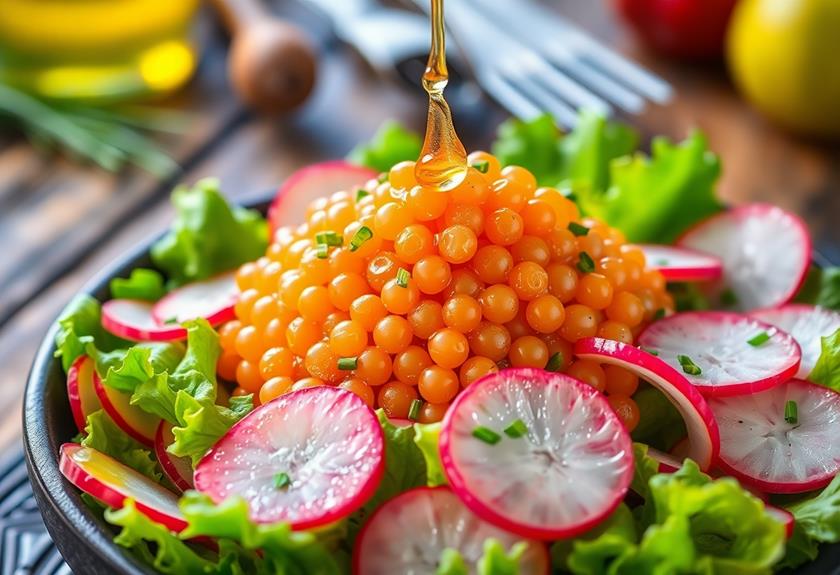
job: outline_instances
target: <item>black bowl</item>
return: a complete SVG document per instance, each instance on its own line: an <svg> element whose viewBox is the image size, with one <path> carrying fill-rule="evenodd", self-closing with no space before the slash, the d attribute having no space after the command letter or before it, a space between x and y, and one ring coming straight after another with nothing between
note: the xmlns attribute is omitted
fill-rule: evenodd
<svg viewBox="0 0 840 575"><path fill-rule="evenodd" d="M48 530L59 550L74 572L87 575L154 575L155 571L130 553L113 543L114 529L94 514L82 501L79 491L61 475L58 465L59 445L72 439L77 433L68 402L65 376L60 363L54 356L57 327L53 325L46 335L36 355L26 387L23 412L25 456L34 494ZM108 286L111 278L127 276L133 268L150 265L148 251L155 238L134 249L103 271L82 290L104 302L109 296ZM823 547L817 560L795 571L796 575L840 575L840 544ZM247 204L264 212L269 204L265 199Z"/></svg>

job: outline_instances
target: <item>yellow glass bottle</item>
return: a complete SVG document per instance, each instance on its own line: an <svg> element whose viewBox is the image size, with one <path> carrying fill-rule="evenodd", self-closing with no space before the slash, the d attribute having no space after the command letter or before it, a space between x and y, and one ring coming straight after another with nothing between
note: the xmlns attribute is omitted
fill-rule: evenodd
<svg viewBox="0 0 840 575"><path fill-rule="evenodd" d="M168 93L183 85L191 76L196 66L196 50L191 37L191 25L199 0L2 0L0 8L0 81L49 98L97 101L111 101L133 99Z"/></svg>

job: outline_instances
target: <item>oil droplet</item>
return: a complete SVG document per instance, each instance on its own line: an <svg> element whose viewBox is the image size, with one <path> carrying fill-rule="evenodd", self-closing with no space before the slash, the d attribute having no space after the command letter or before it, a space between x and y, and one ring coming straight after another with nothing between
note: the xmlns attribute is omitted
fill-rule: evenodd
<svg viewBox="0 0 840 575"><path fill-rule="evenodd" d="M444 98L443 92L448 82L448 74L445 55L445 37L443 0L431 0L432 42L426 69L422 79L422 84L429 97L429 107L425 137L420 157L415 165L415 178L419 184L443 191L451 190L463 181L467 172L467 154L454 129L450 108Z"/></svg>

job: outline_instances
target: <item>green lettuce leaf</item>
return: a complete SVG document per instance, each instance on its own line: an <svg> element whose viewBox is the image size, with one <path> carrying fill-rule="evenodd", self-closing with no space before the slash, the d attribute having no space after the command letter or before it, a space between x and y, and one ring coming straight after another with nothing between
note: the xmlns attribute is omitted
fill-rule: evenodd
<svg viewBox="0 0 840 575"><path fill-rule="evenodd" d="M174 410L177 424L173 429L174 441L167 450L174 455L180 457L190 457L195 466L201 458L233 425L253 408L252 396L244 396L236 402L231 401L231 408L217 405L208 399L198 400L183 390L177 390Z"/></svg>
<svg viewBox="0 0 840 575"><path fill-rule="evenodd" d="M348 161L358 165L367 167L380 172L388 172L393 165L399 162L407 160L416 160L420 155L422 144L422 138L418 134L406 129L398 122L392 120L384 122L369 143L357 145L347 156Z"/></svg>
<svg viewBox="0 0 840 575"><path fill-rule="evenodd" d="M560 146L562 135L551 116L546 113L528 122L510 118L499 126L496 140L492 146L492 151L497 157L502 165L518 165L529 169L537 179L539 185L552 186L557 185L563 178L563 153Z"/></svg>
<svg viewBox="0 0 840 575"><path fill-rule="evenodd" d="M382 409L378 409L377 414L382 429L385 442L385 470L381 481L373 497L349 519L350 537L351 542L368 517L383 503L403 492L416 487L426 486L427 472L424 455L414 440L415 432L413 426L403 427L392 425Z"/></svg>
<svg viewBox="0 0 840 575"><path fill-rule="evenodd" d="M108 415L101 409L87 416L86 435L81 441L82 445L95 449L115 459L155 481L160 481L161 475L158 468L157 461L152 452L144 447L118 427Z"/></svg>
<svg viewBox="0 0 840 575"><path fill-rule="evenodd" d="M820 493L786 506L787 510L793 513L795 520L793 537L788 541L786 555L782 566L789 567L794 567L816 558L819 544L824 543L840 543L840 476L836 476Z"/></svg>
<svg viewBox="0 0 840 575"><path fill-rule="evenodd" d="M679 412L660 390L650 386L639 388L633 397L638 406L640 414L640 420L638 425L631 434L634 441L646 444L666 452L670 450L676 442L686 436L685 422Z"/></svg>
<svg viewBox="0 0 840 575"><path fill-rule="evenodd" d="M821 353L816 364L808 377L809 380L840 392L840 328L831 335L821 338Z"/></svg>
<svg viewBox="0 0 840 575"><path fill-rule="evenodd" d="M430 487L434 487L448 484L443 469L440 458L439 445L439 438L442 425L439 421L438 423L426 424L414 423L414 442L420 450L424 457L427 473L426 483Z"/></svg>
<svg viewBox="0 0 840 575"><path fill-rule="evenodd" d="M658 474L659 467L659 463L654 459L648 455L649 446L641 443L633 443L634 459L634 473L630 487L632 490L646 501L650 500L650 490L649 483L651 478Z"/></svg>
<svg viewBox="0 0 840 575"><path fill-rule="evenodd" d="M263 255L268 245L268 229L266 221L258 212L237 207L231 207L219 190L219 181L212 179L203 179L190 188L182 186L175 189L171 197L177 213L168 233L152 246L151 253L152 260L156 267L165 272L174 286L205 278L229 270Z"/></svg>
<svg viewBox="0 0 840 575"><path fill-rule="evenodd" d="M783 556L785 539L784 526L766 513L763 502L741 488L736 480L729 478L713 480L701 472L693 461L687 459L681 469L672 474L659 474L650 479L651 496L654 503L656 522L663 525L671 516L680 516L687 519L692 541L698 557L702 556L715 573L765 573Z"/></svg>
<svg viewBox="0 0 840 575"><path fill-rule="evenodd" d="M124 392L131 393L157 375L174 369L181 360L184 354L184 346L177 342L141 342L129 348L122 348L108 352L100 352L93 343L87 345L86 350L96 363L96 369L105 385Z"/></svg>
<svg viewBox="0 0 840 575"><path fill-rule="evenodd" d="M806 281L795 299L797 302L817 305L831 309L840 311L840 267L830 267L822 268L812 267L809 271Z"/></svg>
<svg viewBox="0 0 840 575"><path fill-rule="evenodd" d="M113 539L118 545L132 550L157 571L161 573L175 575L210 574L221 573L218 564L200 555L196 549L182 541L164 526L153 521L137 509L133 500L127 500L122 509L106 509L105 518L108 522L121 528L120 533ZM151 548L148 543L155 544Z"/></svg>
<svg viewBox="0 0 840 575"><path fill-rule="evenodd" d="M508 552L497 539L490 538L484 541L482 555L477 561L473 571L458 550L450 548L443 549L435 575L467 575L472 572L482 575L519 575L522 556L528 549L528 544L524 542L519 542L513 545Z"/></svg>
<svg viewBox="0 0 840 575"><path fill-rule="evenodd" d="M208 498L195 492L188 492L181 500L180 507L189 525L180 535L181 539L202 536L232 540L248 551L261 550L261 562L270 569L266 572L288 575L339 575L342 571L333 552L318 537L329 537L329 533L316 535L312 532L294 532L286 523L268 524L256 524L250 521L247 504L242 498L231 498L217 505Z"/></svg>
<svg viewBox="0 0 840 575"><path fill-rule="evenodd" d="M663 138L653 139L651 158L641 154L616 160L610 163L610 185L606 192L593 188L582 187L575 190L584 211L622 230L630 241L669 243L692 224L721 210L721 206L714 194L714 187L720 173L719 159L709 151L704 137L695 131L686 141L675 145Z"/></svg>
<svg viewBox="0 0 840 575"><path fill-rule="evenodd" d="M56 349L55 356L61 359L63 370L67 371L76 359L87 352L87 346L94 343L99 350L108 351L124 346L128 343L114 336L102 328L101 321L101 306L97 300L86 294L81 294L73 299L64 309L57 320L59 327L56 337Z"/></svg>
<svg viewBox="0 0 840 575"><path fill-rule="evenodd" d="M551 550L552 563L558 568L582 575L596 575L606 573L611 564L619 557L632 550L637 542L636 529L632 511L622 502L609 517L593 529L575 539L560 540L552 545Z"/></svg>
<svg viewBox="0 0 840 575"><path fill-rule="evenodd" d="M154 302L162 298L166 293L163 276L158 272L154 270L145 268L137 268L131 271L130 278L115 278L110 281L110 290L112 298L125 299L134 299Z"/></svg>

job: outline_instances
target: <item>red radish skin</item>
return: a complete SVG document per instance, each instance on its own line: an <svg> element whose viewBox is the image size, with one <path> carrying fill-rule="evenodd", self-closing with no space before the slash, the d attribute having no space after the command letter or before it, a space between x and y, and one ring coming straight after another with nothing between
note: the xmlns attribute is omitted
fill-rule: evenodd
<svg viewBox="0 0 840 575"><path fill-rule="evenodd" d="M566 375L527 368L516 368L489 375L472 384L457 397L444 418L439 442L442 465L452 489L475 514L498 527L527 538L547 540L572 537L586 531L608 516L624 498L633 474L632 444L629 435L603 395L590 386ZM479 425L494 429L503 437L497 445L490 445L474 437L473 430ZM517 419L522 419L528 428L527 436L512 440L502 434L502 429ZM503 494L515 492L517 496L506 501Z"/></svg>
<svg viewBox="0 0 840 575"><path fill-rule="evenodd" d="M688 433L688 447L686 456L694 460L703 471L708 470L718 454L720 447L720 435L714 416L705 399L698 391L684 376L658 357L628 344L601 338L585 338L578 341L575 346L575 355L578 357L619 366L632 372L642 378L661 391L680 413L685 421Z"/></svg>
<svg viewBox="0 0 840 575"><path fill-rule="evenodd" d="M384 471L384 441L382 429L374 412L355 394L338 388L319 386L285 394L259 407L237 422L211 449L196 466L194 477L195 488L218 503L232 495L242 496L248 503L252 520L259 523L287 522L296 530L312 529L342 519L363 505L375 493ZM277 473L287 473L292 483L279 488L275 484Z"/></svg>
<svg viewBox="0 0 840 575"><path fill-rule="evenodd" d="M658 270L670 282L694 282L718 280L722 275L722 262L717 257L694 250L672 246L649 244L636 245L644 252L648 267Z"/></svg>
<svg viewBox="0 0 840 575"><path fill-rule="evenodd" d="M791 301L804 283L811 260L812 242L806 226L799 217L776 206L761 203L746 205L712 216L692 227L681 236L675 244L680 247L694 249L717 256L723 262L723 281L733 292L736 300L735 308L742 311L779 306Z"/></svg>
<svg viewBox="0 0 840 575"><path fill-rule="evenodd" d="M153 303L136 300L117 299L106 302L102 305L102 325L106 330L119 337L133 341L168 341L181 340L187 338L187 330L177 325L159 326L152 316Z"/></svg>
<svg viewBox="0 0 840 575"><path fill-rule="evenodd" d="M821 307L804 304L789 304L776 308L770 308L754 311L749 314L755 318L775 326L791 335L801 347L802 359L799 370L795 376L801 379L807 379L817 362L822 352L821 338L829 336L840 328L840 312L835 311Z"/></svg>
<svg viewBox="0 0 840 575"><path fill-rule="evenodd" d="M354 165L342 160L336 160L314 164L297 170L278 191L267 214L272 233L284 225L296 225L305 220L306 209L313 200L322 197L326 197L335 192L344 190L352 193L353 189L364 186L366 182L378 176L376 172L368 168Z"/></svg>
<svg viewBox="0 0 840 575"><path fill-rule="evenodd" d="M801 359L801 349L790 335L767 323L736 313L713 311L679 313L653 323L638 336L637 341L640 347L656 351L660 358L677 370L685 373L685 378L704 395L714 397L741 395L759 392L783 383L797 373ZM679 355L687 355L701 371L700 375L687 374L677 359ZM749 345L748 340L763 332L771 338L759 346Z"/></svg>
<svg viewBox="0 0 840 575"><path fill-rule="evenodd" d="M110 418L124 431L131 437L146 447L153 448L155 435L160 418L143 411L130 403L130 395L106 386L94 370L93 381L96 394L103 408Z"/></svg>
<svg viewBox="0 0 840 575"><path fill-rule="evenodd" d="M71 443L61 445L59 467L62 474L76 487L106 504L117 509L122 508L126 499L133 499L138 510L150 518L175 532L180 532L188 526L179 509L177 495L132 469L112 458L94 449Z"/></svg>
<svg viewBox="0 0 840 575"><path fill-rule="evenodd" d="M87 416L98 410L102 407L94 386L95 366L94 361L86 354L76 359L69 370L67 375L68 397L73 417L78 429L82 434L86 434Z"/></svg>
<svg viewBox="0 0 840 575"><path fill-rule="evenodd" d="M435 571L444 548L452 548L459 552L467 565L475 565L482 555L485 540L491 538L497 540L508 550L522 539L483 520L468 509L450 489L445 487L421 487L407 491L388 501L378 508L365 524L356 539L353 554L353 575L391 575L395 573L430 573ZM549 575L550 561L546 546L540 541L531 540L519 563L519 575Z"/></svg>
<svg viewBox="0 0 840 575"><path fill-rule="evenodd" d="M771 505L772 504L765 503L765 508L766 512L785 526L785 533L787 538L790 539L793 534L795 523L795 519L794 515L785 509Z"/></svg>
<svg viewBox="0 0 840 575"><path fill-rule="evenodd" d="M721 450L717 463L722 471L739 479L743 484L767 493L801 493L821 488L828 484L840 470L840 444L835 440L840 434L840 394L828 388L802 380L792 379L777 387L752 395L711 399L709 403L721 430ZM796 424L785 422L784 415L787 401L796 401L798 420Z"/></svg>
<svg viewBox="0 0 840 575"><path fill-rule="evenodd" d="M193 470L189 458L183 457L177 457L171 454L167 451L167 447L173 443L174 439L172 432L172 425L165 420L161 420L156 432L154 449L156 456L166 477L171 481L173 485L183 492L193 489Z"/></svg>
<svg viewBox="0 0 840 575"><path fill-rule="evenodd" d="M227 272L208 279L191 283L174 290L159 300L151 309L151 317L159 327L171 328L173 323L180 324L191 319L204 318L213 326L235 319L234 306L238 296L238 291L235 281L235 272Z"/></svg>

